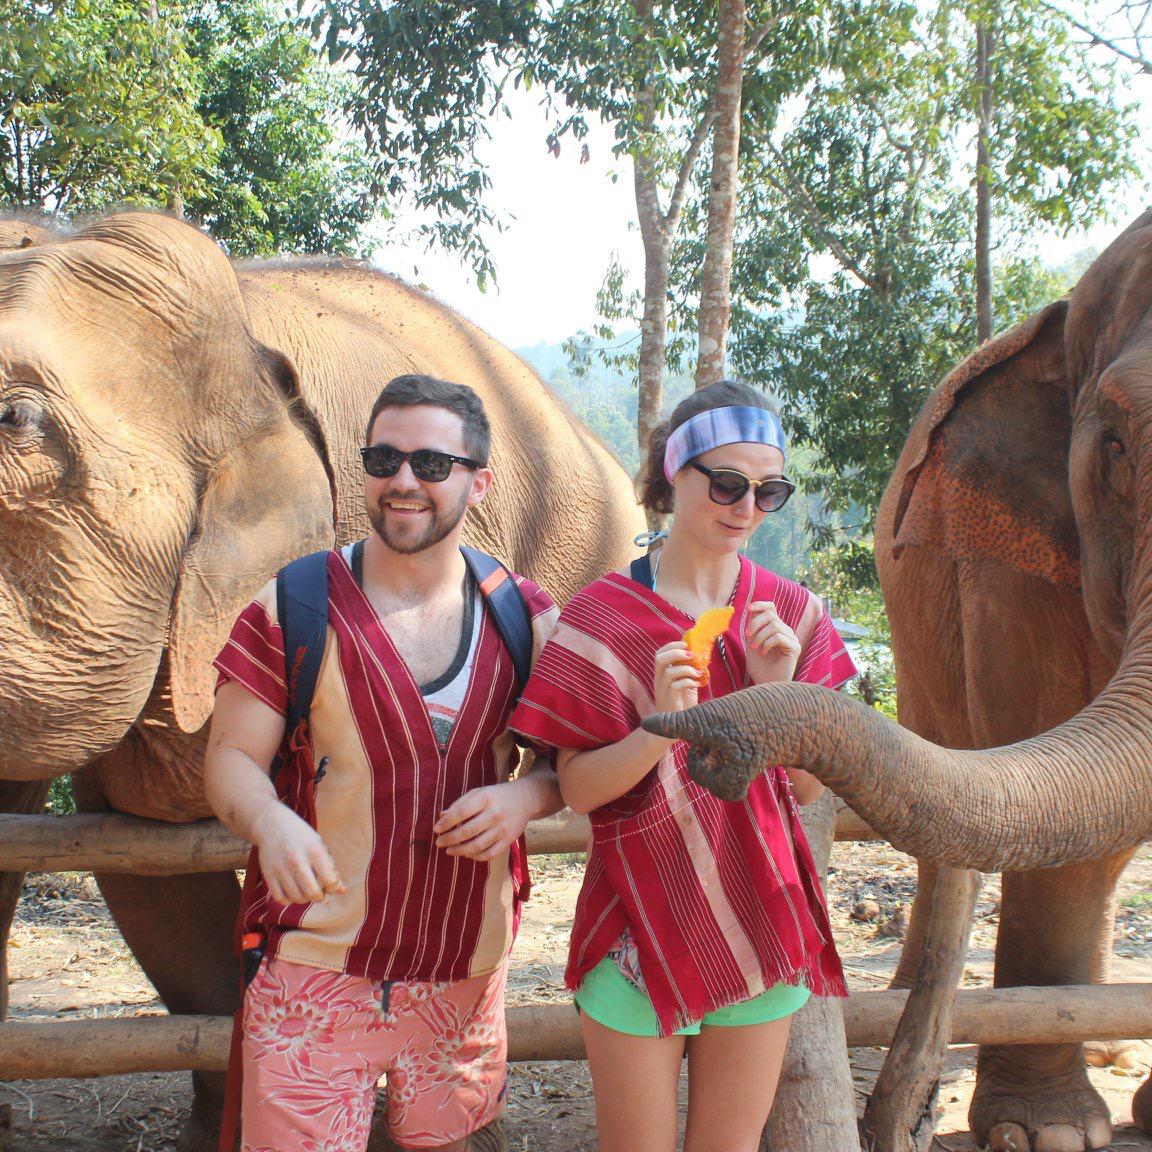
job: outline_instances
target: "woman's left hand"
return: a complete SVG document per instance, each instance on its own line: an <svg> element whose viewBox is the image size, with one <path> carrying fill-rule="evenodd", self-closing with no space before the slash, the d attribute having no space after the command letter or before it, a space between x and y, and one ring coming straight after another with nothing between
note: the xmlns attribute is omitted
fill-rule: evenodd
<svg viewBox="0 0 1152 1152"><path fill-rule="evenodd" d="M773 602L755 602L750 605L750 612L745 636L749 676L754 684L788 682L792 680L801 652L801 644L796 634L779 616Z"/></svg>

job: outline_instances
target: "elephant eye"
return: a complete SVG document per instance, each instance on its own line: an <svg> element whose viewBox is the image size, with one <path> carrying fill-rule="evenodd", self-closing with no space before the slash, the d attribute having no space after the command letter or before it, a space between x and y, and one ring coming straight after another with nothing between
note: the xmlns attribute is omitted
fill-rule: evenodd
<svg viewBox="0 0 1152 1152"><path fill-rule="evenodd" d="M35 426L37 422L35 410L30 405L17 401L6 403L0 403L0 432L26 432Z"/></svg>
<svg viewBox="0 0 1152 1152"><path fill-rule="evenodd" d="M1105 433L1103 437L1103 442L1105 449L1111 457L1116 458L1123 457L1126 453L1126 449L1122 441L1115 435L1111 433Z"/></svg>

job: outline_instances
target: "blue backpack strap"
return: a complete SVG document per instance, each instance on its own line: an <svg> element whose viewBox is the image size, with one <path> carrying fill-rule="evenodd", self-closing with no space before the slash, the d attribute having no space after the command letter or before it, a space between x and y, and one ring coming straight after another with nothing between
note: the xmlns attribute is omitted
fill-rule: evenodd
<svg viewBox="0 0 1152 1152"><path fill-rule="evenodd" d="M654 590L654 582L650 554L646 553L631 562L630 571L631 578L650 590Z"/></svg>
<svg viewBox="0 0 1152 1152"><path fill-rule="evenodd" d="M513 661L518 685L518 694L522 691L530 673L533 648L533 630L527 606L516 582L506 567L493 557L479 550L462 545L461 552L485 599L502 640Z"/></svg>
<svg viewBox="0 0 1152 1152"><path fill-rule="evenodd" d="M278 573L276 586L278 618L284 639L287 696L286 735L290 738L302 720L308 717L324 652L328 615L328 551L320 551L290 562Z"/></svg>

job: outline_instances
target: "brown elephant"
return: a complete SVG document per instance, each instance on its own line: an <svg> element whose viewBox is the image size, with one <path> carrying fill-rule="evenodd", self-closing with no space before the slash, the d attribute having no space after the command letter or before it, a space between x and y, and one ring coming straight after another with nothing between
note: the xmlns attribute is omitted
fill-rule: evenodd
<svg viewBox="0 0 1152 1152"><path fill-rule="evenodd" d="M469 383L482 393L493 425L495 488L471 521L470 538L561 598L631 556L631 537L644 527L628 478L602 446L559 406L524 362L424 293L358 265L272 261L233 268L214 242L185 224L159 215L129 214L103 219L74 234L0 254L0 771L0 806L7 811L39 810L50 777L73 772L79 805L180 822L210 815L201 786L202 727L210 711L214 676L210 663L240 609L277 568L294 556L366 534L359 453L367 413L381 386L395 375L416 371ZM96 877L120 928L172 1013L230 1013L237 1002L237 968L229 946L239 896L233 873L162 878ZM200 1077L183 1148L208 1148L219 1103L220 1078ZM19 878L8 876L0 890L2 929L10 924Z"/></svg>
<svg viewBox="0 0 1152 1152"><path fill-rule="evenodd" d="M927 402L912 430L882 504L876 530L876 556L893 631L901 722L918 737L833 694L796 686L755 689L679 716L654 718L654 727L699 741L698 780L735 795L762 763L796 763L815 772L896 845L924 859L1005 873L996 964L997 985L1084 983L1108 978L1114 882L1137 844L1152 833L1152 212L1147 212L1098 258L1069 295L983 347L950 375ZM982 1049L970 1121L976 1139L1019 1152L1079 1152L1108 1145L1108 1112L1086 1078L1080 1044ZM1152 1091L1146 1083L1133 1104L1138 1124L1152 1132ZM899 978L914 977L922 935L914 925ZM933 868L925 867L916 922L932 892Z"/></svg>

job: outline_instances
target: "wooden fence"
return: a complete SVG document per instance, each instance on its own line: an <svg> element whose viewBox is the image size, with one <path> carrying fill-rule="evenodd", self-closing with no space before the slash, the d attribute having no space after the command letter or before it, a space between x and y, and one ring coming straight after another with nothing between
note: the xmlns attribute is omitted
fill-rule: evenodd
<svg viewBox="0 0 1152 1152"><path fill-rule="evenodd" d="M0 815L0 871L92 871L164 875L243 868L248 847L212 820L182 826L115 815L34 816ZM227 1064L231 1019L195 1016L171 1017L161 1015L97 1020L0 1023L0 1080L101 1076L143 1071L222 1070ZM1152 1035L1152 985L1121 985L959 990L952 1018L951 1043L1019 1044L1138 1038ZM509 1008L509 1055L511 1060L565 1060L585 1057L577 1016L567 1004ZM844 1003L845 1027L849 1046L885 1046L890 1042L909 993L899 991L859 992ZM530 854L583 852L590 832L586 818L567 814L530 824L527 836ZM837 840L874 839L876 834L845 808L837 819Z"/></svg>

